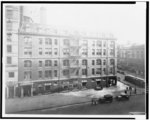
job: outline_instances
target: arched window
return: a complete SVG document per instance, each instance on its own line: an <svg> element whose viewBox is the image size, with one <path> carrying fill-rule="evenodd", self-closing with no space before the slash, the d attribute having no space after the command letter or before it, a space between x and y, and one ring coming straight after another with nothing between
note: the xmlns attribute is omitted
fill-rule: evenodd
<svg viewBox="0 0 150 120"><path fill-rule="evenodd" d="M110 59L110 65L114 65L114 59Z"/></svg>
<svg viewBox="0 0 150 120"><path fill-rule="evenodd" d="M101 65L101 59L97 59L97 65Z"/></svg>
<svg viewBox="0 0 150 120"><path fill-rule="evenodd" d="M82 65L87 65L87 60L85 59L83 60L82 61Z"/></svg>
<svg viewBox="0 0 150 120"><path fill-rule="evenodd" d="M103 60L103 65L106 65L106 60Z"/></svg>

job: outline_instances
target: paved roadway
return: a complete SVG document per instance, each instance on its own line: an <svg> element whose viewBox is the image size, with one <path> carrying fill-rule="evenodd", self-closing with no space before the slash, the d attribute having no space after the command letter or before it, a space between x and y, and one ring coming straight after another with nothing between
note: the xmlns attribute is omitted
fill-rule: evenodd
<svg viewBox="0 0 150 120"><path fill-rule="evenodd" d="M138 95L134 96L131 96L129 101L119 101L119 102L114 100L112 103L99 104L95 106L96 105L91 105L91 103L79 104L80 105L67 106L56 108L52 108L48 109L38 110L24 112L18 113L21 114L62 114L60 115L65 114L81 115L93 115L103 115L108 114L113 115L117 114L116 115L120 114L125 115L129 114L129 112L145 112L145 95Z"/></svg>

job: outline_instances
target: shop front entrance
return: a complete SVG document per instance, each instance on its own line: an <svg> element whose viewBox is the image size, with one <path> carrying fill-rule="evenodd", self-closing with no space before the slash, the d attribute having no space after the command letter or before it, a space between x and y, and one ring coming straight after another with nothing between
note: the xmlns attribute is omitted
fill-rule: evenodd
<svg viewBox="0 0 150 120"><path fill-rule="evenodd" d="M32 96L31 95L31 85L24 85L23 88L23 96L26 97Z"/></svg>

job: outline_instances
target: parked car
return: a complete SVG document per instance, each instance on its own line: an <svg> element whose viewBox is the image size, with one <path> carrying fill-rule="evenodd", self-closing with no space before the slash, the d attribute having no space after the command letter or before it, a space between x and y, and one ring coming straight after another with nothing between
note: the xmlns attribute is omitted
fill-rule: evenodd
<svg viewBox="0 0 150 120"><path fill-rule="evenodd" d="M95 89L96 90L102 90L104 88L100 86L96 86Z"/></svg>
<svg viewBox="0 0 150 120"><path fill-rule="evenodd" d="M115 97L117 98L114 98L118 101L124 101L129 100L130 96L126 94L122 94Z"/></svg>
<svg viewBox="0 0 150 120"><path fill-rule="evenodd" d="M99 103L111 103L113 100L113 96L109 94L105 95L103 96L105 97L99 98Z"/></svg>

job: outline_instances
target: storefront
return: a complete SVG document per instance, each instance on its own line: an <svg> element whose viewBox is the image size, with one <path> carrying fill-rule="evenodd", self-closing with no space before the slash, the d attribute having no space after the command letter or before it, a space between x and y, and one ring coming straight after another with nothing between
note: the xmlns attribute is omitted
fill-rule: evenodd
<svg viewBox="0 0 150 120"><path fill-rule="evenodd" d="M97 86L101 86L101 79L96 79L96 82Z"/></svg>
<svg viewBox="0 0 150 120"><path fill-rule="evenodd" d="M82 83L82 87L86 87L87 84L87 80L83 80L81 81Z"/></svg>

